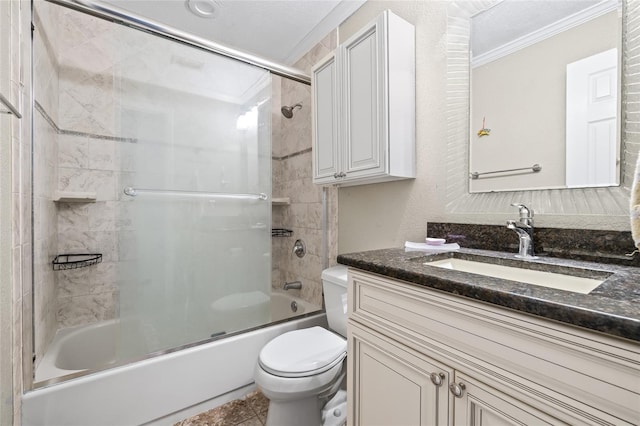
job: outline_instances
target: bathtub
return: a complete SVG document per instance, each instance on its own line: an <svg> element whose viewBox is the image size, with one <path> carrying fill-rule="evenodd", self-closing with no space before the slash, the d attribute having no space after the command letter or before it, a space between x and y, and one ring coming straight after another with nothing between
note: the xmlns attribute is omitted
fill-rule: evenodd
<svg viewBox="0 0 640 426"><path fill-rule="evenodd" d="M270 340L284 332L318 325L326 327L326 316L315 306L284 293L273 293L271 299L272 321L280 321L265 327L129 364L115 367L30 391L24 394L22 405L22 425L64 424L69 425L101 425L168 424L214 407L250 391L253 385L253 371L261 348ZM104 366L115 361L116 320L59 331L41 362L36 373L37 381L72 374L79 374L98 365ZM76 348L91 344L89 352L83 349L82 357Z"/></svg>

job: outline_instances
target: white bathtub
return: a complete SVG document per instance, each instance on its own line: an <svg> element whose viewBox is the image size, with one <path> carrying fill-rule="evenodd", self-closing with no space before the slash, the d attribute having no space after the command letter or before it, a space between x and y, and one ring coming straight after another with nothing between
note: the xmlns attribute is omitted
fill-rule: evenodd
<svg viewBox="0 0 640 426"><path fill-rule="evenodd" d="M297 298L292 297L288 294L284 293L271 293L271 319L273 322L305 314L320 309L320 308L310 303ZM296 304L292 306L293 302Z"/></svg>
<svg viewBox="0 0 640 426"><path fill-rule="evenodd" d="M317 325L326 326L325 313L317 313L234 336L122 366L109 369L31 391L23 396L23 425L133 425L149 423L170 424L182 418L217 406L249 390L253 383L253 370L260 350L267 342L283 332ZM37 380L83 371L113 360L114 350L107 342L115 342L115 320L79 328L64 330L58 334L38 367ZM275 321L315 311L317 307L285 294L273 293L272 298L272 317ZM291 302L297 302L297 312L291 312ZM78 348L88 344L92 346L87 351Z"/></svg>
<svg viewBox="0 0 640 426"><path fill-rule="evenodd" d="M119 325L118 320L109 320L89 325L62 329L58 331L37 368L35 376L36 383L85 371L103 369L116 362L116 349ZM285 293L272 293L270 299L271 321L275 322L302 315L318 310L319 307ZM137 342L141 347L133 350L134 353L146 353L142 336Z"/></svg>

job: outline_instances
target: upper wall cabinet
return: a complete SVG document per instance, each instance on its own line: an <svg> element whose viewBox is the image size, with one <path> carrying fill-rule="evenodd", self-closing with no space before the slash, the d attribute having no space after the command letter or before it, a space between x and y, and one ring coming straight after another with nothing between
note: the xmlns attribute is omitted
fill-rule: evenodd
<svg viewBox="0 0 640 426"><path fill-rule="evenodd" d="M363 184L415 177L415 38L413 26L389 11L385 12L338 47L335 54L330 55L314 66L312 72L313 116L314 184L339 184L345 186Z"/></svg>

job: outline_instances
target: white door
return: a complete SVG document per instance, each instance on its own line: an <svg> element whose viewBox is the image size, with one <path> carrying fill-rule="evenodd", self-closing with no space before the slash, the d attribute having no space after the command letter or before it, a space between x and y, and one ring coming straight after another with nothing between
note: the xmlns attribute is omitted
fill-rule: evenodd
<svg viewBox="0 0 640 426"><path fill-rule="evenodd" d="M618 151L617 147L618 133L618 53L616 48L567 64L566 151L566 187L609 186L618 184Z"/></svg>

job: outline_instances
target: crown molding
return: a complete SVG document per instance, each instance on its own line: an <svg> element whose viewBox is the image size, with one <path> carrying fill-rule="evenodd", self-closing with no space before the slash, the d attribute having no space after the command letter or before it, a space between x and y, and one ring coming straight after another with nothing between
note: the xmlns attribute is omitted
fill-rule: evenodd
<svg viewBox="0 0 640 426"><path fill-rule="evenodd" d="M475 68L499 59L570 29L578 26L611 12L617 10L621 13L622 9L621 2L604 1L583 10L514 40L489 51L483 54L471 57L471 67Z"/></svg>
<svg viewBox="0 0 640 426"><path fill-rule="evenodd" d="M342 22L350 16L364 4L366 0L343 0L304 37L292 50L284 60L285 64L291 65L295 63L310 50L331 31L338 27Z"/></svg>

